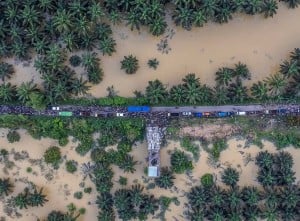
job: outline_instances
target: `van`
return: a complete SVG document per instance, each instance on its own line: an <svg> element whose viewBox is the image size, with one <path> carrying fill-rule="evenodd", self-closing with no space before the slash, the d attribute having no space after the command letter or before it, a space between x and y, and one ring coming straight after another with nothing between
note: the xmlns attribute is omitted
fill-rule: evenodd
<svg viewBox="0 0 300 221"><path fill-rule="evenodd" d="M246 112L242 111L243 112L237 112L237 115L242 116L246 115Z"/></svg>

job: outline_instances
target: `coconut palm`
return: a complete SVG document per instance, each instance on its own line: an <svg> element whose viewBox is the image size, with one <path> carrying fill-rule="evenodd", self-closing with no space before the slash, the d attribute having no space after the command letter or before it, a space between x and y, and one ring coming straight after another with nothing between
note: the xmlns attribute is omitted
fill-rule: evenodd
<svg viewBox="0 0 300 221"><path fill-rule="evenodd" d="M292 169L293 165L294 165L294 161L292 156L289 152L283 151L281 151L275 155L275 161L276 167L280 170L287 170Z"/></svg>
<svg viewBox="0 0 300 221"><path fill-rule="evenodd" d="M100 18L101 18L106 15L105 14L104 10L99 2L93 1L92 1L88 8L88 12L87 13L89 16L91 20L91 21L96 22L98 22Z"/></svg>
<svg viewBox="0 0 300 221"><path fill-rule="evenodd" d="M260 13L262 9L263 5L261 0L246 0L244 4L244 11L248 14L252 15Z"/></svg>
<svg viewBox="0 0 300 221"><path fill-rule="evenodd" d="M73 22L73 14L69 11L64 8L65 9L61 9L61 8L57 10L55 14L52 18L52 21L55 28L58 32L62 33L66 33L70 32L74 25Z"/></svg>
<svg viewBox="0 0 300 221"><path fill-rule="evenodd" d="M17 93L18 100L19 100L24 104L28 101L31 93L36 92L38 91L37 86L37 85L32 82L34 81L29 81L31 82L22 82L22 84L18 87L16 91Z"/></svg>
<svg viewBox="0 0 300 221"><path fill-rule="evenodd" d="M287 3L289 8L294 8L298 7L299 4L300 6L300 0L281 0Z"/></svg>
<svg viewBox="0 0 300 221"><path fill-rule="evenodd" d="M126 172L134 173L134 171L137 170L133 167L137 164L137 161L134 161L134 160L133 156L126 154L122 160L120 161L122 162L118 162L118 166Z"/></svg>
<svg viewBox="0 0 300 221"><path fill-rule="evenodd" d="M16 86L11 85L11 83L5 83L0 85L0 100L4 102L9 102L13 101L15 96L15 92Z"/></svg>
<svg viewBox="0 0 300 221"><path fill-rule="evenodd" d="M15 72L13 67L14 66L8 63L2 62L0 64L0 77L2 81L5 81L5 79L10 79L14 72Z"/></svg>
<svg viewBox="0 0 300 221"><path fill-rule="evenodd" d="M248 98L247 92L247 88L244 86L242 84L241 80L237 79L238 80L234 83L232 83L229 85L227 97L228 96L232 102L242 103L243 102Z"/></svg>
<svg viewBox="0 0 300 221"><path fill-rule="evenodd" d="M155 179L155 184L161 188L165 188L166 189L171 188L174 184L174 180L175 178L171 170L167 167L162 167L160 172L160 176L159 177Z"/></svg>
<svg viewBox="0 0 300 221"><path fill-rule="evenodd" d="M47 38L44 37L42 38L35 39L37 40L33 42L33 45L34 49L36 52L37 53L42 55L45 54L48 48L48 46L50 43Z"/></svg>
<svg viewBox="0 0 300 221"><path fill-rule="evenodd" d="M215 80L219 86L228 86L229 83L232 79L234 75L234 70L230 68L222 67L224 68L219 68L217 72L216 71L216 76Z"/></svg>
<svg viewBox="0 0 300 221"><path fill-rule="evenodd" d="M198 9L199 10L194 10L193 13L193 24L197 27L201 27L207 22L207 18L202 10Z"/></svg>
<svg viewBox="0 0 300 221"><path fill-rule="evenodd" d="M154 68L152 69L156 70L158 65L159 65L159 61L155 58L153 59L149 59L147 63L149 67L150 68Z"/></svg>
<svg viewBox="0 0 300 221"><path fill-rule="evenodd" d="M203 209L201 208L194 208L194 206L190 212L189 210L188 217L189 215L189 220L194 221L204 221L205 213Z"/></svg>
<svg viewBox="0 0 300 221"><path fill-rule="evenodd" d="M136 184L132 186L130 192L130 200L133 205L139 207L143 202L143 195L142 193L144 189L144 187L139 184Z"/></svg>
<svg viewBox="0 0 300 221"><path fill-rule="evenodd" d="M116 220L116 218L113 210L103 210L99 211L97 218L98 221L112 221Z"/></svg>
<svg viewBox="0 0 300 221"><path fill-rule="evenodd" d="M274 155L270 153L267 151L262 151L258 153L255 159L255 164L261 168L262 169L272 169L272 167L275 161L274 162L275 158L274 160Z"/></svg>
<svg viewBox="0 0 300 221"><path fill-rule="evenodd" d="M188 157L183 151L176 150L176 151L171 154L171 169L176 173L182 173L186 170L192 170L193 168L192 162Z"/></svg>
<svg viewBox="0 0 300 221"><path fill-rule="evenodd" d="M145 95L148 100L151 104L157 104L164 101L167 97L168 93L165 86L158 80L156 78L156 80L148 82L148 86L146 87L146 91Z"/></svg>
<svg viewBox="0 0 300 221"><path fill-rule="evenodd" d="M137 71L139 67L138 60L135 56L131 55L127 56L124 56L124 58L121 62L121 69L124 69L127 74L133 74L137 72L135 71Z"/></svg>
<svg viewBox="0 0 300 221"><path fill-rule="evenodd" d="M215 14L215 21L221 24L224 23L228 23L228 21L232 19L232 10L230 6L230 4L229 6L225 0L225 3L224 4L220 4L218 9Z"/></svg>
<svg viewBox="0 0 300 221"><path fill-rule="evenodd" d="M262 218L266 220L267 221L277 221L279 218L279 211L275 208L266 207L264 211L262 213Z"/></svg>
<svg viewBox="0 0 300 221"><path fill-rule="evenodd" d="M177 6L172 17L172 18L177 26L181 26L183 28L187 30L191 30L191 29L193 22L193 11L190 7L186 6Z"/></svg>
<svg viewBox="0 0 300 221"><path fill-rule="evenodd" d="M241 210L234 210L230 211L227 215L228 219L227 217L228 221L240 221L244 220L242 218L242 214Z"/></svg>
<svg viewBox="0 0 300 221"><path fill-rule="evenodd" d="M130 10L132 11L129 11L126 17L127 22L126 24L128 27L129 25L132 32L135 29L140 30L141 23L139 15L135 10Z"/></svg>
<svg viewBox="0 0 300 221"><path fill-rule="evenodd" d="M82 79L82 77L78 78L80 79L76 78L72 81L71 89L72 93L72 94L79 95L83 95L87 93L87 92L90 88L90 86L86 85L87 83L87 81Z"/></svg>
<svg viewBox="0 0 300 221"><path fill-rule="evenodd" d="M227 88L226 88L222 86L216 86L214 89L214 94L213 92L214 96L213 101L214 101L216 105L220 105L225 104L229 101L229 98L227 96L228 92Z"/></svg>
<svg viewBox="0 0 300 221"><path fill-rule="evenodd" d="M295 174L295 172L291 169L282 169L278 171L277 170L276 176L277 180L275 181L277 181L277 185L281 185L285 186L286 185L290 185L294 183L296 179Z"/></svg>
<svg viewBox="0 0 300 221"><path fill-rule="evenodd" d="M212 19L215 15L216 11L219 9L217 3L217 1L215 0L204 0L200 2L202 3L200 7L207 19Z"/></svg>
<svg viewBox="0 0 300 221"><path fill-rule="evenodd" d="M97 196L96 205L97 203L98 208L102 210L102 211L105 210L111 210L113 206L113 198L111 194L112 193L106 192L104 192Z"/></svg>
<svg viewBox="0 0 300 221"><path fill-rule="evenodd" d="M236 65L235 63L235 68L233 73L234 74L232 75L238 79L245 79L250 80L251 78L251 74L246 64L239 62Z"/></svg>
<svg viewBox="0 0 300 221"><path fill-rule="evenodd" d="M268 77L267 77L265 81L268 85L270 94L275 98L280 98L282 95L287 83L285 77L282 75L278 73Z"/></svg>
<svg viewBox="0 0 300 221"><path fill-rule="evenodd" d="M276 175L273 170L267 169L260 169L258 172L257 176L257 180L263 187L267 187L276 185L277 181L276 179Z"/></svg>
<svg viewBox="0 0 300 221"><path fill-rule="evenodd" d="M229 186L233 188L234 187L235 187L239 180L239 175L238 171L234 168L229 167L227 168L223 171L223 172L221 177L222 181L224 184Z"/></svg>
<svg viewBox="0 0 300 221"><path fill-rule="evenodd" d="M114 11L109 12L108 17L109 21L114 25L119 24L121 22L122 16L117 10L112 10Z"/></svg>
<svg viewBox="0 0 300 221"><path fill-rule="evenodd" d="M187 197L189 201L189 204L196 208L200 208L204 207L207 202L209 199L209 195L207 191L204 187L200 186L196 186L191 189L192 190L188 193Z"/></svg>
<svg viewBox="0 0 300 221"><path fill-rule="evenodd" d="M167 24L163 17L159 17L154 19L149 23L149 31L150 31L152 35L157 36L162 35L164 33L167 26Z"/></svg>
<svg viewBox="0 0 300 221"><path fill-rule="evenodd" d="M224 210L219 207L213 207L215 208L211 208L209 211L207 216L208 220L215 221L225 221L225 215Z"/></svg>
<svg viewBox="0 0 300 221"><path fill-rule="evenodd" d="M35 188L33 193L29 193L27 199L28 206L29 205L34 207L43 206L44 206L44 203L48 201L46 198L46 197L47 196L42 194L43 188L41 188L40 191L36 191L38 190L36 189Z"/></svg>
<svg viewBox="0 0 300 221"><path fill-rule="evenodd" d="M263 13L264 11L264 15L267 19L267 17L272 17L277 13L278 5L277 1L273 0L266 0L263 2L262 11Z"/></svg>
<svg viewBox="0 0 300 221"><path fill-rule="evenodd" d="M24 4L24 8L21 10L20 17L24 26L28 25L33 26L39 23L40 19L40 12L32 5Z"/></svg>
<svg viewBox="0 0 300 221"><path fill-rule="evenodd" d="M180 85L176 85L171 88L169 93L171 100L178 104L180 104L184 102L184 94L185 90L183 86L184 85L178 84Z"/></svg>
<svg viewBox="0 0 300 221"><path fill-rule="evenodd" d="M102 52L104 56L106 54L110 56L112 55L112 53L116 52L115 45L116 47L116 43L114 39L110 37L104 37L106 38L101 39L99 43L99 48Z"/></svg>
<svg viewBox="0 0 300 221"><path fill-rule="evenodd" d="M272 208L278 208L280 201L280 199L276 189L268 187L267 186L265 193L264 200L265 198L265 207Z"/></svg>
<svg viewBox="0 0 300 221"><path fill-rule="evenodd" d="M253 84L250 89L251 93L252 96L259 101L266 101L268 98L268 88L267 83L259 81L258 82Z"/></svg>
<svg viewBox="0 0 300 221"><path fill-rule="evenodd" d="M298 61L300 62L300 48L295 48L293 52L291 52L291 56L290 54L291 60Z"/></svg>
<svg viewBox="0 0 300 221"><path fill-rule="evenodd" d="M0 177L0 196L4 196L2 195L8 196L10 192L12 192L13 185L10 183L9 178L5 179L1 179Z"/></svg>
<svg viewBox="0 0 300 221"><path fill-rule="evenodd" d="M246 186L245 188L244 186L241 192L241 197L247 206L248 207L252 207L256 206L261 199L262 199L262 195L259 190L255 187Z"/></svg>
<svg viewBox="0 0 300 221"><path fill-rule="evenodd" d="M16 40L16 42L15 40L11 46L11 51L14 55L20 59L22 59L26 58L28 54L27 55L28 51L28 44L27 44L24 42L20 40Z"/></svg>
<svg viewBox="0 0 300 221"><path fill-rule="evenodd" d="M293 221L297 219L298 212L297 209L285 209L287 208L283 209L280 211L281 219L284 221Z"/></svg>
<svg viewBox="0 0 300 221"><path fill-rule="evenodd" d="M281 189L280 188L280 193L279 195L280 199L280 203L281 207L285 208L286 209L296 209L297 206L300 202L300 192L299 188L295 185L290 185Z"/></svg>
<svg viewBox="0 0 300 221"><path fill-rule="evenodd" d="M214 186L211 192L210 191L210 195L209 197L212 207L216 207L220 208L224 206L226 197L226 192L218 186Z"/></svg>
<svg viewBox="0 0 300 221"><path fill-rule="evenodd" d="M27 191L24 193L19 193L16 197L12 198L14 199L14 202L15 206L19 208L19 209L23 209L23 208L27 209L28 203L27 197L28 193Z"/></svg>
<svg viewBox="0 0 300 221"><path fill-rule="evenodd" d="M259 216L260 218L261 212L257 205L254 206L246 206L243 210L243 215L246 221L258 221Z"/></svg>
<svg viewBox="0 0 300 221"><path fill-rule="evenodd" d="M226 199L229 211L235 211L240 209L241 207L241 203L242 201L240 192L238 188L236 187L232 187L226 194L227 198Z"/></svg>
<svg viewBox="0 0 300 221"><path fill-rule="evenodd" d="M288 61L284 61L280 66L280 73L285 76L288 77L294 76L300 74L300 64L299 62L295 60L291 60L290 62Z"/></svg>

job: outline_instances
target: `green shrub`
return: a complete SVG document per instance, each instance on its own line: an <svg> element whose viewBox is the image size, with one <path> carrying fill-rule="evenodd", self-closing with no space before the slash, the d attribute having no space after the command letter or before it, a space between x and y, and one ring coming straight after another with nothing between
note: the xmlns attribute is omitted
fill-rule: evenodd
<svg viewBox="0 0 300 221"><path fill-rule="evenodd" d="M26 170L27 173L31 173L32 172L32 168L31 167L27 167Z"/></svg>
<svg viewBox="0 0 300 221"><path fill-rule="evenodd" d="M62 146L62 147L67 145L68 143L69 142L67 137L63 137L58 140L60 146Z"/></svg>
<svg viewBox="0 0 300 221"><path fill-rule="evenodd" d="M138 63L138 59L134 56L132 55L128 55L130 56L124 56L124 58L121 62L121 69L126 70L124 71L128 74L133 74L137 72L135 71L137 71L139 67Z"/></svg>
<svg viewBox="0 0 300 221"><path fill-rule="evenodd" d="M127 178L122 176L120 176L118 182L120 185L125 186L127 185Z"/></svg>
<svg viewBox="0 0 300 221"><path fill-rule="evenodd" d="M83 195L84 194L80 191L76 192L75 192L73 196L74 196L74 198L78 199L82 199Z"/></svg>
<svg viewBox="0 0 300 221"><path fill-rule="evenodd" d="M202 186L206 187L204 188L209 188L213 186L214 184L214 179L212 174L208 173L204 174L201 178L201 182Z"/></svg>
<svg viewBox="0 0 300 221"><path fill-rule="evenodd" d="M159 61L155 58L153 59L149 59L147 63L149 68L154 68L152 69L156 70L159 64Z"/></svg>
<svg viewBox="0 0 300 221"><path fill-rule="evenodd" d="M190 138L186 137L184 137L181 142L181 146L187 151L192 153L193 155L194 160L197 161L199 158L199 146L193 143L192 142Z"/></svg>
<svg viewBox="0 0 300 221"><path fill-rule="evenodd" d="M77 162L73 160L70 160L66 162L65 167L66 165L66 170L70 173L75 173L73 172L77 171Z"/></svg>
<svg viewBox="0 0 300 221"><path fill-rule="evenodd" d="M81 64L81 60L82 61L80 56L76 55L74 55L70 57L69 61L72 67L77 67Z"/></svg>
<svg viewBox="0 0 300 221"><path fill-rule="evenodd" d="M84 188L84 193L86 193L90 194L92 192L92 188L91 187L88 187Z"/></svg>
<svg viewBox="0 0 300 221"><path fill-rule="evenodd" d="M46 163L51 164L54 166L57 166L61 159L61 155L60 150L57 146L52 146L48 148L44 154L44 159Z"/></svg>
<svg viewBox="0 0 300 221"><path fill-rule="evenodd" d="M5 149L1 149L0 152L0 156L4 157L8 156L8 151Z"/></svg>
<svg viewBox="0 0 300 221"><path fill-rule="evenodd" d="M79 214L83 215L84 213L85 215L86 209L85 208L81 208L78 210Z"/></svg>
<svg viewBox="0 0 300 221"><path fill-rule="evenodd" d="M9 142L10 143L18 142L20 140L20 136L18 132L14 130L13 131L9 131L7 135L7 139Z"/></svg>
<svg viewBox="0 0 300 221"><path fill-rule="evenodd" d="M213 144L213 146L211 150L210 149L210 153L214 160L218 160L220 156L220 153L228 147L228 145L226 141L227 140L223 140L219 139L221 140L216 140Z"/></svg>

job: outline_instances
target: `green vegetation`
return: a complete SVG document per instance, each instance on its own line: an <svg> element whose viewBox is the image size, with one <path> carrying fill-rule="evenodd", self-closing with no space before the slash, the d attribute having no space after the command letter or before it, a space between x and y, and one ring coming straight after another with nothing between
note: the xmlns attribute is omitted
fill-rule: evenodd
<svg viewBox="0 0 300 221"><path fill-rule="evenodd" d="M194 144L190 138L186 137L184 137L181 141L181 145L184 149L185 150L192 153L193 155L194 160L197 161L198 161L199 157L199 150L200 150L198 145Z"/></svg>
<svg viewBox="0 0 300 221"><path fill-rule="evenodd" d="M51 166L57 167L60 162L61 158L61 156L60 149L58 147L54 146L50 147L49 147L44 154L44 159L46 163L51 164L53 165Z"/></svg>
<svg viewBox="0 0 300 221"><path fill-rule="evenodd" d="M16 197L13 198L13 201L16 207L20 209L27 209L28 206L35 207L39 207L39 206L43 207L44 205L48 200L46 199L46 195L43 195L42 190L43 192L43 188L40 189L40 191L36 191L38 190L35 188L31 191L27 188L25 188L23 192L19 193Z"/></svg>
<svg viewBox="0 0 300 221"><path fill-rule="evenodd" d="M227 142L226 141L226 140L221 139L217 139L217 140L213 142L213 144L212 148L207 151L209 152L213 159L217 161L219 159L221 152L227 148L228 146Z"/></svg>
<svg viewBox="0 0 300 221"><path fill-rule="evenodd" d="M155 183L158 187L167 189L172 187L174 184L174 182L175 176L174 176L172 171L167 167L162 167L160 171L160 176L157 178L155 178Z"/></svg>
<svg viewBox="0 0 300 221"><path fill-rule="evenodd" d="M76 191L78 192L75 192L73 196L74 196L74 198L78 199L82 199L83 195L84 194L80 191Z"/></svg>
<svg viewBox="0 0 300 221"><path fill-rule="evenodd" d="M237 170L233 168L229 167L230 168L226 168L223 172L221 177L222 181L224 184L233 188L236 186L239 180L239 174Z"/></svg>
<svg viewBox="0 0 300 221"><path fill-rule="evenodd" d="M187 170L192 170L193 168L192 161L188 159L190 158L182 151L176 150L171 154L171 170L176 173L183 173Z"/></svg>
<svg viewBox="0 0 300 221"><path fill-rule="evenodd" d="M263 191L260 191L258 187L250 186L238 187L237 182L239 179L239 174L232 168L226 168L222 175L222 179L226 172L226 184L232 187L228 189L222 189L214 183L209 189L202 185L195 186L191 188L187 195L189 207L190 207L187 212L189 220L202 220L206 219L211 220L257 220L261 219L272 220L299 220L299 214L297 211L300 202L299 187L294 184L294 182L283 184L277 181L271 188L264 186ZM281 162L281 166L274 164L271 166L278 169L274 176L275 180L281 180L282 174L287 168L291 168L292 162L291 164L292 157L286 152L281 152L272 156L277 159L277 162ZM256 162L260 162L264 155L269 157L267 152L260 152L256 158ZM258 170L263 170L265 163L261 163Z"/></svg>
<svg viewBox="0 0 300 221"><path fill-rule="evenodd" d="M156 70L159 64L159 61L155 58L153 59L149 59L147 63L149 68L154 68L152 69Z"/></svg>
<svg viewBox="0 0 300 221"><path fill-rule="evenodd" d="M5 179L1 179L0 177L0 196L4 196L2 195L8 196L12 191L13 186L10 182L9 178Z"/></svg>
<svg viewBox="0 0 300 221"><path fill-rule="evenodd" d="M68 160L67 162L66 160L65 167L66 165L66 169L69 173L73 173L77 171L77 162L73 160Z"/></svg>
<svg viewBox="0 0 300 221"><path fill-rule="evenodd" d="M214 178L212 174L208 173L204 174L201 178L201 185L206 188L211 188L214 184Z"/></svg>
<svg viewBox="0 0 300 221"><path fill-rule="evenodd" d="M124 56L124 58L121 62L121 69L126 70L124 71L128 74L133 74L137 72L135 71L137 71L139 67L138 60L135 56L131 55L127 56Z"/></svg>
<svg viewBox="0 0 300 221"><path fill-rule="evenodd" d="M19 142L20 140L20 136L18 132L14 130L13 131L9 131L7 135L7 139L9 142L10 143Z"/></svg>
<svg viewBox="0 0 300 221"><path fill-rule="evenodd" d="M121 186L126 186L127 184L127 178L122 176L120 176L118 182Z"/></svg>
<svg viewBox="0 0 300 221"><path fill-rule="evenodd" d="M27 167L26 170L27 173L31 173L32 172L32 168L31 167Z"/></svg>
<svg viewBox="0 0 300 221"><path fill-rule="evenodd" d="M72 55L69 60L69 62L72 67L76 67L80 66L80 65L82 61L80 56L76 55Z"/></svg>

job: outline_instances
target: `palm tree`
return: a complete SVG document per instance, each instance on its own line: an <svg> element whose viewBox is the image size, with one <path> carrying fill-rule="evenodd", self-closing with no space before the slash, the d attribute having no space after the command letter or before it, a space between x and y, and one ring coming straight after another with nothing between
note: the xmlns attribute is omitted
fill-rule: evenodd
<svg viewBox="0 0 300 221"><path fill-rule="evenodd" d="M227 215L228 217L228 221L240 221L244 220L242 218L242 214L241 210L234 210L230 211Z"/></svg>
<svg viewBox="0 0 300 221"><path fill-rule="evenodd" d="M206 204L209 199L209 195L207 191L204 187L200 186L196 186L191 189L192 190L188 193L187 197L189 201L189 204L193 206L195 208L203 208Z"/></svg>
<svg viewBox="0 0 300 221"><path fill-rule="evenodd" d="M238 79L245 79L250 80L251 78L251 74L246 64L239 62L236 65L235 63L235 68L233 73L234 74L232 75Z"/></svg>
<svg viewBox="0 0 300 221"><path fill-rule="evenodd" d="M46 198L46 197L47 196L42 194L43 189L42 187L38 193L37 188L36 190L35 188L33 193L29 193L27 197L27 201L28 205L35 207L42 206L44 206L44 203L48 201Z"/></svg>
<svg viewBox="0 0 300 221"><path fill-rule="evenodd" d="M148 100L150 103L151 104L157 104L164 101L167 97L168 93L165 86L162 83L162 82L156 79L156 80L148 82L148 86L146 87L146 91L145 95Z"/></svg>
<svg viewBox="0 0 300 221"><path fill-rule="evenodd" d="M259 81L258 82L253 84L250 89L251 90L251 94L256 100L261 101L266 101L268 98L268 90L267 83Z"/></svg>
<svg viewBox="0 0 300 221"><path fill-rule="evenodd" d="M287 170L292 169L293 165L294 165L294 161L292 156L289 152L283 151L281 151L275 155L275 161L276 167L280 170Z"/></svg>
<svg viewBox="0 0 300 221"><path fill-rule="evenodd" d="M213 101L214 101L216 105L220 105L225 104L229 101L229 98L227 96L228 92L227 88L220 86L216 86L214 89L214 94L213 92L214 96Z"/></svg>
<svg viewBox="0 0 300 221"><path fill-rule="evenodd" d="M234 83L232 83L229 85L227 97L228 96L232 102L241 103L245 101L248 97L247 93L247 89L244 85L243 87L241 80L237 79L238 80Z"/></svg>
<svg viewBox="0 0 300 221"><path fill-rule="evenodd" d="M19 208L19 209L23 209L23 208L27 209L28 203L27 197L28 193L27 191L24 193L20 193L14 198L14 202L15 206Z"/></svg>
<svg viewBox="0 0 300 221"><path fill-rule="evenodd" d="M215 80L219 86L228 86L229 83L232 79L234 75L232 74L234 74L234 70L230 68L222 67L224 68L219 68L217 72L216 71L216 76Z"/></svg>
<svg viewBox="0 0 300 221"><path fill-rule="evenodd" d="M130 192L130 200L131 202L134 206L139 207L143 202L143 197L142 193L144 189L144 187L139 184L136 184L132 186Z"/></svg>
<svg viewBox="0 0 300 221"><path fill-rule="evenodd" d="M105 14L104 10L99 2L93 1L92 2L89 7L88 10L87 14L90 16L91 21L95 22L99 21L99 19L105 15Z"/></svg>
<svg viewBox="0 0 300 221"><path fill-rule="evenodd" d="M257 180L263 187L267 187L276 185L277 182L275 174L272 170L266 169L265 170L264 168L259 170L257 176Z"/></svg>
<svg viewBox="0 0 300 221"><path fill-rule="evenodd" d="M261 212L257 205L254 206L246 206L243 210L243 215L246 221L258 221L259 216L260 218Z"/></svg>
<svg viewBox="0 0 300 221"><path fill-rule="evenodd" d="M280 188L280 192L279 196L281 200L280 201L281 208L282 207L286 209L296 209L298 204L300 203L300 192L299 188L295 185L290 185L286 187L285 187L281 189Z"/></svg>
<svg viewBox="0 0 300 221"><path fill-rule="evenodd" d="M52 18L52 21L55 28L59 33L66 33L70 32L74 25L73 24L73 14L71 14L71 12L65 9L58 9L55 14Z"/></svg>
<svg viewBox="0 0 300 221"><path fill-rule="evenodd" d="M97 198L96 203L99 209L108 211L112 209L113 205L113 198L111 194L112 193L107 192L104 192L97 196Z"/></svg>
<svg viewBox="0 0 300 221"><path fill-rule="evenodd" d="M211 208L209 211L207 216L208 220L215 221L225 221L225 215L224 210L223 210L219 207L213 207L215 208Z"/></svg>
<svg viewBox="0 0 300 221"><path fill-rule="evenodd" d="M97 218L98 221L112 221L116 220L116 218L113 210L101 210L103 211L99 211Z"/></svg>
<svg viewBox="0 0 300 221"><path fill-rule="evenodd" d="M31 82L22 82L22 84L18 87L16 91L17 93L18 100L19 100L24 104L28 101L31 93L36 92L38 91L37 86L37 85L32 82L34 81L29 81Z"/></svg>
<svg viewBox="0 0 300 221"><path fill-rule="evenodd" d="M265 207L272 208L278 208L280 201L280 199L276 189L272 188L268 188L270 187L266 188L264 199L265 199Z"/></svg>
<svg viewBox="0 0 300 221"><path fill-rule="evenodd" d="M140 18L138 13L135 12L137 11L132 10L130 11L129 11L126 17L127 22L126 24L128 27L129 25L132 32L135 29L140 30L141 22L140 23Z"/></svg>
<svg viewBox="0 0 300 221"><path fill-rule="evenodd" d="M232 14L233 12L230 6L226 3L219 5L219 9L216 11L215 16L215 21L216 21L221 24L224 23L228 23L228 21L232 19Z"/></svg>
<svg viewBox="0 0 300 221"><path fill-rule="evenodd" d="M274 163L274 155L270 153L267 151L262 151L258 153L255 159L255 164L260 167L258 168L265 169L272 169L272 167Z"/></svg>
<svg viewBox="0 0 300 221"><path fill-rule="evenodd" d="M265 82L267 83L269 87L269 91L271 95L275 98L280 98L282 95L287 83L286 80L286 78L282 75L278 73L269 77L267 77Z"/></svg>
<svg viewBox="0 0 300 221"><path fill-rule="evenodd" d="M83 95L87 93L87 92L90 88L90 86L86 85L87 83L87 81L82 79L82 77L78 78L80 79L76 78L72 81L71 89L72 93L72 94L79 95Z"/></svg>
<svg viewBox="0 0 300 221"><path fill-rule="evenodd" d="M155 184L161 188L165 188L166 189L170 188L174 185L174 181L173 181L175 178L171 170L167 167L162 167L160 172L160 176L159 177L155 179Z"/></svg>
<svg viewBox="0 0 300 221"><path fill-rule="evenodd" d="M40 16L40 12L37 10L36 9L33 5L29 5L25 4L23 10L21 10L21 12L20 16L22 20L23 25L28 25L33 26L39 23Z"/></svg>
<svg viewBox="0 0 300 221"><path fill-rule="evenodd" d="M295 48L293 52L291 52L291 56L290 54L291 60L298 61L300 62L300 48Z"/></svg>
<svg viewBox="0 0 300 221"><path fill-rule="evenodd" d="M181 26L183 28L187 30L191 30L191 29L193 22L193 10L190 8L186 6L177 6L172 17L172 18L177 26Z"/></svg>
<svg viewBox="0 0 300 221"><path fill-rule="evenodd" d="M266 207L264 211L262 213L262 218L266 220L267 221L277 221L279 217L279 212L276 208L272 208Z"/></svg>
<svg viewBox="0 0 300 221"><path fill-rule="evenodd" d="M246 0L244 6L244 11L248 14L252 15L260 13L262 9L263 5L262 6L262 1L260 0Z"/></svg>
<svg viewBox="0 0 300 221"><path fill-rule="evenodd" d="M189 220L194 221L204 221L205 213L203 209L201 208L202 209L198 208L194 208L193 206L192 211L189 211L188 216L189 216Z"/></svg>
<svg viewBox="0 0 300 221"><path fill-rule="evenodd" d="M234 188L239 180L239 175L238 171L234 168L229 167L227 168L223 171L223 172L221 177L222 181L224 184L229 186L233 188L233 186Z"/></svg>
<svg viewBox="0 0 300 221"><path fill-rule="evenodd" d="M246 186L245 188L244 186L241 192L241 197L247 206L248 207L255 207L262 198L262 195L259 190L255 187Z"/></svg>
<svg viewBox="0 0 300 221"><path fill-rule="evenodd" d="M185 90L183 86L184 85L178 84L180 85L176 85L171 88L169 93L171 100L175 102L177 104L182 104L184 100L184 94Z"/></svg>
<svg viewBox="0 0 300 221"><path fill-rule="evenodd" d="M176 151L171 154L171 169L176 173L182 173L186 170L192 170L193 168L192 162L188 157L183 151L176 150Z"/></svg>
<svg viewBox="0 0 300 221"><path fill-rule="evenodd" d="M277 13L278 5L277 1L273 0L265 0L263 3L262 9L262 13L263 11L264 13L265 18L270 17L272 17Z"/></svg>
<svg viewBox="0 0 300 221"><path fill-rule="evenodd" d="M294 76L300 74L300 63L297 62L299 61L293 60L289 61L291 62L286 61L282 62L284 63L280 65L280 73L285 76L288 77Z"/></svg>
<svg viewBox="0 0 300 221"><path fill-rule="evenodd" d="M134 171L137 170L133 167L137 164L137 161L134 161L134 160L133 156L126 154L122 160L120 161L122 162L118 162L118 166L126 172L134 173Z"/></svg>
<svg viewBox="0 0 300 221"><path fill-rule="evenodd" d="M300 0L280 0L286 2L287 3L289 8L294 8L298 7L299 3L300 5Z"/></svg>
<svg viewBox="0 0 300 221"><path fill-rule="evenodd" d="M212 19L215 15L215 14L219 8L218 9L217 1L215 0L204 0L200 2L202 3L200 7L207 19Z"/></svg>
<svg viewBox="0 0 300 221"><path fill-rule="evenodd" d="M4 196L2 195L8 196L10 192L12 192L13 185L10 183L9 178L5 179L1 179L0 177L0 196Z"/></svg>
<svg viewBox="0 0 300 221"><path fill-rule="evenodd" d="M197 27L201 27L207 22L207 18L204 13L201 9L197 9L199 10L194 10L193 13L193 24Z"/></svg>
<svg viewBox="0 0 300 221"><path fill-rule="evenodd" d="M194 104L198 103L200 101L200 97L199 96L201 93L201 85L198 77L197 79L194 73L190 73L186 75L182 80L184 82L183 87L184 91L185 103Z"/></svg>
<svg viewBox="0 0 300 221"><path fill-rule="evenodd" d="M282 209L280 212L281 217L283 221L293 221L297 219L297 215L298 213L297 209Z"/></svg>
<svg viewBox="0 0 300 221"><path fill-rule="evenodd" d="M157 17L159 18L152 19L149 25L149 29L152 34L152 35L157 36L162 35L164 33L167 26L167 24L163 17Z"/></svg>
<svg viewBox="0 0 300 221"><path fill-rule="evenodd" d="M1 62L0 65L0 77L2 81L5 81L5 79L10 79L14 72L15 72L14 69L13 65L9 64L10 63Z"/></svg>
<svg viewBox="0 0 300 221"><path fill-rule="evenodd" d="M147 63L149 67L150 68L154 68L152 69L156 70L158 65L159 65L159 61L155 58L153 59L149 59Z"/></svg>
<svg viewBox="0 0 300 221"><path fill-rule="evenodd" d="M218 186L214 186L211 192L210 191L210 195L209 197L212 207L216 207L221 208L223 207L225 203L225 199L227 198L226 193L225 191Z"/></svg>
<svg viewBox="0 0 300 221"><path fill-rule="evenodd" d="M139 67L138 60L135 56L131 55L127 56L124 56L124 58L121 62L121 69L124 69L127 74L133 74L137 72L135 71L137 71Z"/></svg>
<svg viewBox="0 0 300 221"><path fill-rule="evenodd" d="M99 44L99 48L102 52L104 56L106 54L110 56L112 55L112 53L116 52L115 45L116 47L116 43L114 39L110 37L104 37L104 38L100 40Z"/></svg>
<svg viewBox="0 0 300 221"><path fill-rule="evenodd" d="M47 38L43 37L44 38L39 38L35 40L37 41L34 41L33 45L34 49L36 52L37 53L41 55L45 54L48 48L49 43L50 44Z"/></svg>
<svg viewBox="0 0 300 221"><path fill-rule="evenodd" d="M86 70L89 69L94 69L98 68L100 60L97 56L97 53L86 53L82 55L82 65Z"/></svg>
<svg viewBox="0 0 300 221"><path fill-rule="evenodd" d="M0 100L4 102L9 102L14 100L15 94L15 90L16 86L14 86L9 83L5 83L0 85Z"/></svg>

